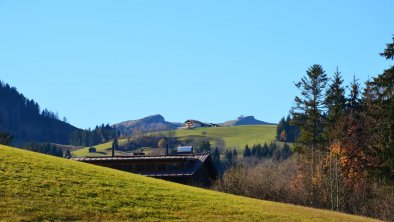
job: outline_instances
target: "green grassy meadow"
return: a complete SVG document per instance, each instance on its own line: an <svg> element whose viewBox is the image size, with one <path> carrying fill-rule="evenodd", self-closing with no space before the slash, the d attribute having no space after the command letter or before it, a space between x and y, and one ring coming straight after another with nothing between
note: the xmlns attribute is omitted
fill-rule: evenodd
<svg viewBox="0 0 394 222"><path fill-rule="evenodd" d="M214 146L217 140L223 139L227 148L235 148L239 150L243 150L246 144L251 145L261 143L259 144L268 143L275 140L276 130L276 125L244 125L242 126L219 127L209 128L183 129L176 130L176 135L179 139L186 138L192 136L198 136L202 137L202 132L207 132L206 136L210 141Z"/></svg>
<svg viewBox="0 0 394 222"><path fill-rule="evenodd" d="M73 156L99 156L110 155L112 151L111 149L112 145L112 141L110 141L105 143L96 145L94 146L96 149L96 153L89 153L88 151L89 147L86 147L72 152ZM118 141L119 145L122 145L126 143L127 141L127 139L119 139Z"/></svg>
<svg viewBox="0 0 394 222"><path fill-rule="evenodd" d="M79 162L40 154L0 145L0 221L69 221L73 220L94 221L373 221L372 219L338 213L291 205L247 198L178 184Z"/></svg>
<svg viewBox="0 0 394 222"><path fill-rule="evenodd" d="M233 126L227 127L207 128L185 129L180 129L175 131L175 136L180 140L186 140L192 138L203 137L202 132L206 132L207 133L204 139L209 140L213 147L214 147L219 140L223 140L225 142L225 146L229 148L235 148L240 151L243 150L246 144L251 145L260 143L261 144L275 140L276 129L276 125L250 125L246 126ZM98 153L89 153L87 147L72 152L73 156L99 156L112 154L110 149L113 141L101 144L94 146ZM127 143L127 139L119 139L119 144L121 145Z"/></svg>

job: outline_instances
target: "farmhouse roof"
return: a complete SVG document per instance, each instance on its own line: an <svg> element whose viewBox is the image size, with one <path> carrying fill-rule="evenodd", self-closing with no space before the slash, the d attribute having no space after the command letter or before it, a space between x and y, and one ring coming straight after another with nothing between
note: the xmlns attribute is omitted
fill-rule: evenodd
<svg viewBox="0 0 394 222"><path fill-rule="evenodd" d="M197 120L193 120L189 119L190 120L186 120L185 123L191 122L196 123L201 123L202 125L202 122Z"/></svg>
<svg viewBox="0 0 394 222"><path fill-rule="evenodd" d="M119 156L93 157L71 158L72 160L94 164L117 163L130 162L128 163L137 162L141 162L145 161L147 162L166 161L170 162L177 161L191 161L194 163L187 168L182 170L169 170L157 171L159 170L151 171L144 171L138 172L139 174L152 177L174 177L193 176L204 164L208 165L211 172L216 178L217 172L212 160L209 154L193 154L191 155L163 155L141 156Z"/></svg>
<svg viewBox="0 0 394 222"><path fill-rule="evenodd" d="M166 160L187 159L194 159L199 160L203 162L209 157L209 154L194 154L192 155L156 155L136 156L113 156L115 157L110 156L106 156L88 157L90 156L85 157L75 158L71 158L71 160L82 161L82 162L101 161L114 161L135 160Z"/></svg>

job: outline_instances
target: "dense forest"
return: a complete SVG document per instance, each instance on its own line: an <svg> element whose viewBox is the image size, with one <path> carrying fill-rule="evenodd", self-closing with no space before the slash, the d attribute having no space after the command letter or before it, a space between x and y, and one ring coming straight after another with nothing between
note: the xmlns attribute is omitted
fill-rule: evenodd
<svg viewBox="0 0 394 222"><path fill-rule="evenodd" d="M296 154L286 160L276 161L272 159L260 162L252 166L236 165L225 172L222 179L215 184L215 189L226 192L258 198L329 209L349 213L365 215L390 221L394 220L394 65L390 67L377 76L366 81L362 86L355 76L349 85L345 85L339 67L330 78L321 65L315 64L308 68L305 75L295 85L301 93L295 97L295 104L287 118L283 118L277 126L277 141L294 142L292 151ZM393 42L388 44L381 56L388 60L394 60L394 37ZM250 152L245 148L246 153Z"/></svg>
<svg viewBox="0 0 394 222"><path fill-rule="evenodd" d="M97 126L92 130L89 129L85 130L79 129L69 124L65 117L60 121L58 114L47 109L41 110L39 104L32 99L27 98L14 87L0 81L0 144L10 144L11 142L16 146L35 151L59 156L57 152L50 152L46 149L54 150L54 148L48 149L46 142L65 144L69 144L77 146L90 146L105 142L114 138L116 134L115 128L111 127L110 124Z"/></svg>
<svg viewBox="0 0 394 222"><path fill-rule="evenodd" d="M78 128L69 124L65 121L60 120L57 113L52 112L46 109L41 110L39 104L32 99L28 99L22 94L18 92L16 88L4 83L0 80L0 132L6 132L12 135L14 140L14 145L20 145L26 142L32 141L61 143L65 144L68 143L70 133Z"/></svg>

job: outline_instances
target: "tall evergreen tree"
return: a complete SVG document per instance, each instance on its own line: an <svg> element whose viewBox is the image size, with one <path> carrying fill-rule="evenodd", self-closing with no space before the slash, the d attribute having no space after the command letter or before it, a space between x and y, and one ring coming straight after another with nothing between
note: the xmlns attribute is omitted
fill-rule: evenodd
<svg viewBox="0 0 394 222"><path fill-rule="evenodd" d="M353 78L353 79L350 85L350 94L348 99L347 100L347 106L346 104L347 111L348 113L352 113L359 112L361 108L360 88L360 83L359 85L358 81L354 75Z"/></svg>
<svg viewBox="0 0 394 222"><path fill-rule="evenodd" d="M381 174L387 179L394 182L394 66L392 66L388 69L384 70L384 72L373 79L371 85L375 99L375 104L377 108L377 112L376 119L380 128L380 132L382 140L380 142L380 146L383 152L380 152L381 170ZM393 38L393 42L388 44L384 52L379 54L388 60L394 60L394 36Z"/></svg>
<svg viewBox="0 0 394 222"><path fill-rule="evenodd" d="M343 86L343 80L341 74L337 68L336 72L334 73L334 77L331 82L326 93L326 97L324 103L327 109L327 112L325 126L325 132L326 138L331 138L331 141L335 136L335 132L336 134L338 124L342 121L345 115L346 110L346 106L345 89Z"/></svg>
<svg viewBox="0 0 394 222"><path fill-rule="evenodd" d="M311 204L313 205L316 199L315 172L317 163L315 154L316 150L322 150L324 146L324 138L323 134L324 122L324 105L325 91L328 78L322 66L315 64L310 67L306 72L306 75L299 82L294 85L301 91L301 95L295 97L295 105L292 109L292 116L293 114L295 124L300 127L301 131L296 143L297 151L307 152L307 153L310 158L310 168L311 176L310 178L312 186L311 194Z"/></svg>
<svg viewBox="0 0 394 222"><path fill-rule="evenodd" d="M300 145L307 149L313 154L315 150L320 148L323 141L323 126L324 92L328 79L321 65L317 65L315 64L308 69L305 76L295 85L301 92L301 96L295 96L295 105L292 109L292 113L294 117L294 122L301 127L300 135L297 141L297 145Z"/></svg>

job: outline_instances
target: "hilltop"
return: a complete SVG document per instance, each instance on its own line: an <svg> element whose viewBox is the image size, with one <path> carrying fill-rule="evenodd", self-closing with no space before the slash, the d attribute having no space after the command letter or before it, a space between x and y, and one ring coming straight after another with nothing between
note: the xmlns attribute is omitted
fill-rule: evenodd
<svg viewBox="0 0 394 222"><path fill-rule="evenodd" d="M229 126L244 125L274 125L274 124L259 120L255 119L255 117L253 116L241 116L234 120L227 121L219 125L225 126Z"/></svg>
<svg viewBox="0 0 394 222"><path fill-rule="evenodd" d="M21 150L0 145L0 152L0 199L0 220L51 220L63 220L134 221L373 221L372 219L315 209L236 196L173 183L106 168Z"/></svg>
<svg viewBox="0 0 394 222"><path fill-rule="evenodd" d="M142 133L144 133L158 131L170 130L177 129L182 124L178 123L174 123L165 121L164 117L159 114L155 114L157 115L153 115L139 119L126 121L112 125L124 135L130 135L135 134L136 129Z"/></svg>

